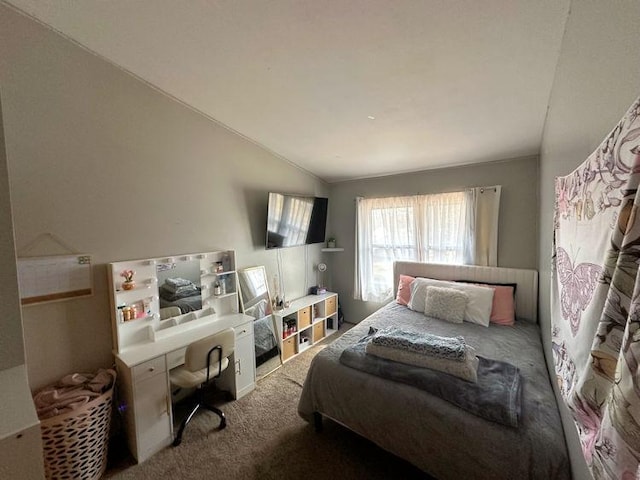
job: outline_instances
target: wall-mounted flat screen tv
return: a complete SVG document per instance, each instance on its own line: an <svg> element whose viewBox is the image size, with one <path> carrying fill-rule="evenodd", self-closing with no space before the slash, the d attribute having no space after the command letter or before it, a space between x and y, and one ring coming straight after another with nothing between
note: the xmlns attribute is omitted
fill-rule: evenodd
<svg viewBox="0 0 640 480"><path fill-rule="evenodd" d="M267 249L297 246L325 242L325 237L327 216L328 198L274 193L269 193L266 244Z"/></svg>

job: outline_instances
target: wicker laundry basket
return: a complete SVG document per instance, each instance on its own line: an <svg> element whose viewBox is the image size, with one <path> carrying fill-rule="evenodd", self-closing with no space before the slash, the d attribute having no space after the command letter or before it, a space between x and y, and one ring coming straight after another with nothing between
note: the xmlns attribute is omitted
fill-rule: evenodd
<svg viewBox="0 0 640 480"><path fill-rule="evenodd" d="M113 391L113 386L101 396L95 398L83 406L70 412L50 418L41 421L41 430L46 478L50 480L56 479L67 480L96 480L101 478L105 471L106 465L111 418ZM115 372L113 372L114 378L115 385Z"/></svg>

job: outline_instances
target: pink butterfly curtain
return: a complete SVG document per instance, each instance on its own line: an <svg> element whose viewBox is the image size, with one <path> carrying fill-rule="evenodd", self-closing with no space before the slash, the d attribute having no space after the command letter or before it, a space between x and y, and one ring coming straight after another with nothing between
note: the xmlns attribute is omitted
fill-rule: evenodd
<svg viewBox="0 0 640 480"><path fill-rule="evenodd" d="M554 221L554 252L551 307L552 319L552 345L557 379L562 396L574 416L586 460L595 479L635 479L640 477L640 285L637 268L640 263L640 225L638 184L640 179L640 98L631 107L616 127L593 154L574 172L556 180L556 203Z"/></svg>

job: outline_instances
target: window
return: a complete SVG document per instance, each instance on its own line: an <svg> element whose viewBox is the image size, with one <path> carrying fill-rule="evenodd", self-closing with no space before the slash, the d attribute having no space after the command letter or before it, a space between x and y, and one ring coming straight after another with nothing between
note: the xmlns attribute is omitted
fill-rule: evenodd
<svg viewBox="0 0 640 480"><path fill-rule="evenodd" d="M393 261L400 260L440 263L463 264L465 256L465 238L467 230L468 195L464 192L455 192L442 194L384 198L357 198L357 256L355 297L362 300L383 301L392 296Z"/></svg>

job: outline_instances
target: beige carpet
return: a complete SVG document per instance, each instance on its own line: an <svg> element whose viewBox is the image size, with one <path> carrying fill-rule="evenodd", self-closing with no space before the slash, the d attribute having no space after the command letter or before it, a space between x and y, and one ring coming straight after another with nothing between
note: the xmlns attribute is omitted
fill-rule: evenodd
<svg viewBox="0 0 640 480"><path fill-rule="evenodd" d="M319 434L297 414L297 405L303 383L311 360L325 346L321 344L311 348L259 381L256 390L238 401L225 403L221 406L227 417L227 429L216 431L217 418L209 412L199 412L185 431L180 447L167 447L142 464L136 465L128 458L122 456L122 450L117 443L110 448L110 465L106 477L112 479L211 479L215 478L238 479L354 479L429 478L417 469L337 424L326 420L324 431Z"/></svg>

